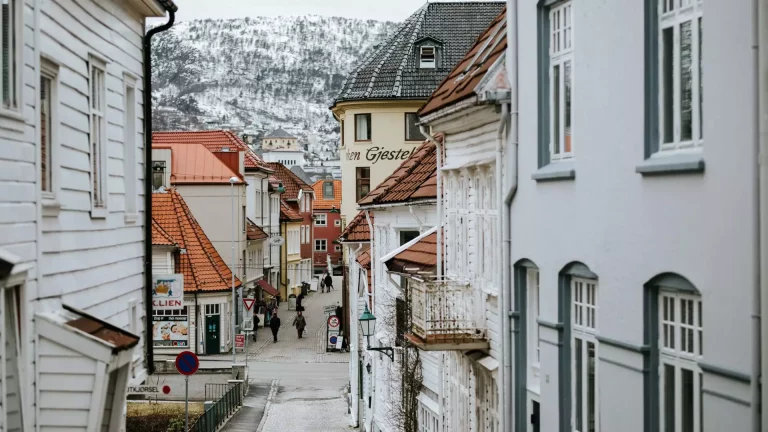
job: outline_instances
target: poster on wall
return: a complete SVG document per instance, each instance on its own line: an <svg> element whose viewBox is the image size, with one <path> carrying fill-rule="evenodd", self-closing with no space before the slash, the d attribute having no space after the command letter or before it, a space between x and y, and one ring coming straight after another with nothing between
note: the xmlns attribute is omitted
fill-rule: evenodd
<svg viewBox="0 0 768 432"><path fill-rule="evenodd" d="M153 345L157 347L172 347L189 348L189 331L188 316L153 316L153 326L152 330L153 336Z"/></svg>
<svg viewBox="0 0 768 432"><path fill-rule="evenodd" d="M153 301L152 299L153 310L169 310L182 309L183 305L183 274L171 274L169 275L153 275Z"/></svg>

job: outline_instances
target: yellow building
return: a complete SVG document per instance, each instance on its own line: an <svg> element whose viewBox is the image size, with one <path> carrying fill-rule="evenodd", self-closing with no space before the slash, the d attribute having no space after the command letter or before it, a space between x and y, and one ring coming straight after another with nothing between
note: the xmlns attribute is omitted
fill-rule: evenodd
<svg viewBox="0 0 768 432"><path fill-rule="evenodd" d="M505 2L455 2L451 3L427 3L406 20L390 37L360 63L346 81L331 109L341 128L340 150L342 178L342 198L341 213L344 221L351 221L357 213L357 202L395 170L425 138L420 132L416 113L451 70L504 7Z"/></svg>
<svg viewBox="0 0 768 432"><path fill-rule="evenodd" d="M284 242L281 248L280 293L281 297L285 302L290 294L297 294L296 287L301 287L301 272L302 268L301 245L301 240L300 235L303 218L299 212L284 201L281 201L280 218L280 232Z"/></svg>

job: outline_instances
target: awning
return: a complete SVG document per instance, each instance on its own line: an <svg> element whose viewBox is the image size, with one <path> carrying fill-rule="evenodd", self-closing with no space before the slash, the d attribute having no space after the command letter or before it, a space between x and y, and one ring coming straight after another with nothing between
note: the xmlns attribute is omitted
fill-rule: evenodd
<svg viewBox="0 0 768 432"><path fill-rule="evenodd" d="M261 288L263 291L273 296L278 296L279 294L278 290L271 286L267 281L263 280L259 280L257 283Z"/></svg>

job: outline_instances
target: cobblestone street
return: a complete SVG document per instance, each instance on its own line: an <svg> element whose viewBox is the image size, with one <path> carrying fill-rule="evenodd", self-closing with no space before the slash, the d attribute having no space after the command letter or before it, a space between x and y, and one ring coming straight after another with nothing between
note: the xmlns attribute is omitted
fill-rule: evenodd
<svg viewBox="0 0 768 432"><path fill-rule="evenodd" d="M242 409L224 428L225 432L282 431L332 432L348 430L346 390L348 378L348 353L325 353L326 328L323 308L341 301L341 277L334 277L335 290L330 293L316 292L304 299L304 314L308 325L301 340L292 324L296 312L287 310L287 303L281 303L279 315L282 323L277 343L273 343L270 329L261 327L258 331L256 343L249 341L248 364L251 390L258 390L249 394Z"/></svg>

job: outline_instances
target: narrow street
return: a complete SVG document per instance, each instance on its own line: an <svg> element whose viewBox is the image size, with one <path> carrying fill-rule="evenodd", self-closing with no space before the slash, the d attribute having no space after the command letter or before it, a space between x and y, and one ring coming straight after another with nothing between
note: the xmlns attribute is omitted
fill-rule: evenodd
<svg viewBox="0 0 768 432"><path fill-rule="evenodd" d="M316 432L348 430L346 389L348 378L348 353L325 353L325 320L322 307L341 301L341 277L334 277L335 290L330 293L315 293L304 300L305 314L308 326L303 338L299 339L296 330L292 325L295 312L287 310L285 302L281 304L279 315L282 321L277 343L273 343L270 330L263 327L259 329L256 343L249 341L249 368L249 392L243 407L222 430L226 432L283 431L299 431Z"/></svg>

